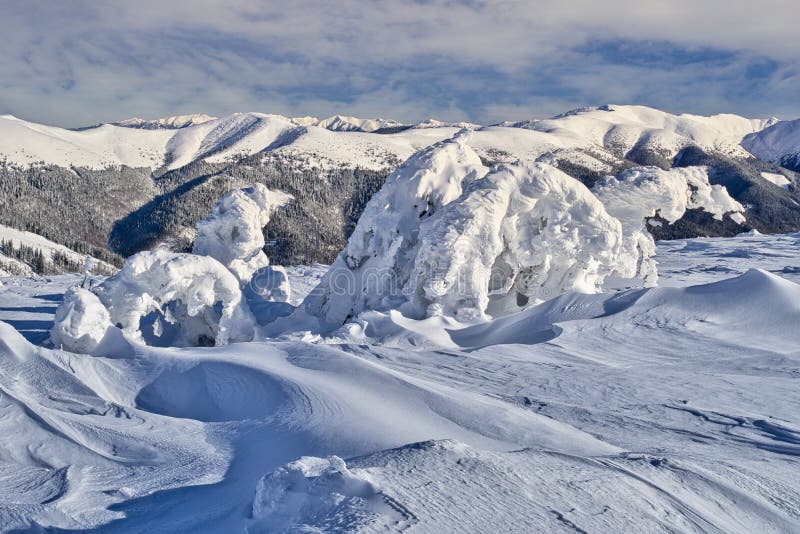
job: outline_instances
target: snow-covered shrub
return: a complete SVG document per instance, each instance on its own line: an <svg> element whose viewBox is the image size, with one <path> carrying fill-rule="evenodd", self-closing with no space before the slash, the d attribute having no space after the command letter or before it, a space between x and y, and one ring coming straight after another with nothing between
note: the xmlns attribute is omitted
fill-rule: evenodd
<svg viewBox="0 0 800 534"><path fill-rule="evenodd" d="M54 324L51 330L51 340L55 346L75 353L91 353L99 344L112 324L110 314L95 294L88 290L80 287L73 287L66 292L61 303L55 313Z"/></svg>
<svg viewBox="0 0 800 534"><path fill-rule="evenodd" d="M265 244L263 229L269 221L272 212L291 198L288 194L278 191L272 191L257 183L250 187L231 191L218 200L211 213L197 223L197 235L192 252L197 255L210 256L225 265L237 278L242 285L249 283L254 272L269 265L269 260L262 250Z"/></svg>
<svg viewBox="0 0 800 534"><path fill-rule="evenodd" d="M568 291L595 292L617 264L622 237L620 225L584 185L554 167L540 163L532 165L501 165L482 178L471 183L459 198L446 206L433 218L420 228L418 249L409 282L402 290L411 305L406 307L415 315L445 315L468 321L485 315L505 315Z"/></svg>
<svg viewBox="0 0 800 534"><path fill-rule="evenodd" d="M369 309L388 309L402 302L403 297L399 290L407 283L416 256L419 228L441 208L459 197L465 185L482 176L489 170L482 165L479 155L466 144L470 134L462 131L452 139L435 144L415 154L388 177L384 185L369 201L345 247L331 267L318 288L306 302L307 308L332 323L342 323L349 317Z"/></svg>
<svg viewBox="0 0 800 534"><path fill-rule="evenodd" d="M127 334L151 344L188 345L221 345L231 342L252 340L255 321L242 295L238 280L228 269L212 257L156 250L137 254L128 258L120 272L106 280L95 289L100 300L108 310L112 324L117 325Z"/></svg>
<svg viewBox="0 0 800 534"><path fill-rule="evenodd" d="M325 323L339 324L366 310L401 309L410 316L420 317L443 314L465 320L509 313L569 290L594 292L617 264L622 239L621 226L584 185L548 164L498 166L487 174L476 153L463 142L464 135L421 152L390 176L382 190L369 203L344 251L306 302L308 311L321 317Z"/></svg>
<svg viewBox="0 0 800 534"><path fill-rule="evenodd" d="M621 222L624 236L622 253L615 274L622 278L641 278L648 287L656 284L657 272L654 257L656 249L654 240L647 228L647 220L657 215L671 224L681 218L688 209L700 208L712 214L714 218L720 220L726 213L737 223L744 223L743 206L731 197L723 186L710 184L704 167L674 168L668 171L656 167L642 167L628 170L615 177L611 176L601 179L593 186L592 191L604 205L607 211Z"/></svg>

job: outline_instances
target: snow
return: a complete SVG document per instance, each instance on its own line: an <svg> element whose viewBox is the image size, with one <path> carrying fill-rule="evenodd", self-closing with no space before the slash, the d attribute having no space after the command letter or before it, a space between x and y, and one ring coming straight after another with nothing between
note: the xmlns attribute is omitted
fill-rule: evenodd
<svg viewBox="0 0 800 534"><path fill-rule="evenodd" d="M336 115L325 119L318 119L314 117L304 117L290 119L294 122L302 126L314 126L333 131L348 132L352 131L371 132L385 128L404 126L397 121L382 119L361 119L356 117Z"/></svg>
<svg viewBox="0 0 800 534"><path fill-rule="evenodd" d="M106 124L84 130L76 131L36 124L4 115L0 120L0 159L26 167L41 162L68 168L75 167L86 167L96 169L124 165L132 167L146 167L155 168L161 165L164 157L164 148L174 132L170 130L146 130L116 126Z"/></svg>
<svg viewBox="0 0 800 534"><path fill-rule="evenodd" d="M705 167L676 168L667 171L654 167L642 167L628 170L615 177L607 177L599 181L593 186L592 191L604 205L609 213L620 221L623 231L623 253L616 269L618 275L623 278L641 278L646 285L655 285L658 276L654 257L656 250L654 241L645 224L647 220L657 215L671 224L682 217L687 209L700 208L712 214L715 219L721 220L723 215L740 216L745 209L730 196L724 187L710 184ZM740 224L745 221L737 217L736 221Z"/></svg>
<svg viewBox="0 0 800 534"><path fill-rule="evenodd" d="M55 300L78 275L44 279L8 278L0 288L0 384L0 523L4 530L40 528L221 532L318 531L635 531L791 532L800 529L800 492L795 469L800 450L800 431L797 346L800 341L800 235L685 240L657 243L660 287L599 294L569 293L494 321L463 325L436 318L420 321L374 311L364 332L380 330L379 320L396 321L392 337L318 337L315 342L269 340L207 348L147 347L123 338L90 357L32 345L11 326L23 329L35 307L39 318L52 317ZM321 268L296 269L287 274L318 276Z"/></svg>
<svg viewBox="0 0 800 534"><path fill-rule="evenodd" d="M242 286L248 284L256 271L269 265L269 261L263 250L265 241L262 229L267 225L274 210L289 201L292 197L284 192L270 190L263 185L258 183L249 187L230 191L217 201L211 213L197 223L197 233L192 252L199 255L212 257L227 267L237 278Z"/></svg>
<svg viewBox="0 0 800 534"><path fill-rule="evenodd" d="M790 148L779 148L769 131L787 124L770 119L748 119L733 115L698 116L669 114L646 106L615 106L577 110L551 119L505 123L487 128L464 122L447 123L431 119L392 134L373 133L380 129L405 126L395 121L336 116L321 120L311 117L290 118L279 115L251 112L234 114L220 118L198 115L172 117L150 121L135 119L76 131L41 125L6 116L0 117L0 159L25 166L40 162L65 166L83 166L95 169L123 165L141 167L175 169L197 160L225 162L264 151L301 157L312 168L336 168L342 165L378 170L395 167L420 149L453 136L463 128L474 130L470 146L492 161L500 154L505 162L533 162L559 154L582 159L591 167L602 168L635 148L646 148L673 158L684 146L693 145L739 157L749 156L739 144L746 135L745 146L755 154L762 154L770 161L781 159ZM765 140L760 144L750 135L763 130ZM781 133L777 138L794 139ZM775 148L759 149L762 145Z"/></svg>
<svg viewBox="0 0 800 534"><path fill-rule="evenodd" d="M800 154L800 119L790 121L780 121L773 124L769 127L755 132L745 137L742 142L742 146L753 155L765 161L781 165L796 165L800 162L797 158Z"/></svg>
<svg viewBox="0 0 800 534"><path fill-rule="evenodd" d="M111 318L108 312L96 295L87 289L79 287L72 287L65 293L62 301L55 313L54 323L51 333L51 340L54 345L67 351L88 354L93 352L102 341L111 325Z"/></svg>
<svg viewBox="0 0 800 534"><path fill-rule="evenodd" d="M320 318L323 326L336 327L367 311L397 309L409 317L420 318L442 315L466 322L513 313L568 291L597 292L609 276L640 279L650 287L656 283L655 243L645 223L657 215L673 224L689 209L702 208L719 220L726 214L741 224L744 208L720 185L710 185L705 167L679 168L667 171L654 167L636 168L599 181L592 190L549 164L539 163L484 167L477 152L470 146L475 134L465 130L452 138L421 151L389 176L381 190L370 200L346 246L305 306L305 311Z"/></svg>
<svg viewBox="0 0 800 534"><path fill-rule="evenodd" d="M112 323L132 338L152 344L177 345L224 344L235 341L248 341L252 339L255 321L241 292L238 279L218 261L210 257L156 250L137 254L128 258L120 272L106 280L93 291L108 310Z"/></svg>
<svg viewBox="0 0 800 534"><path fill-rule="evenodd" d="M367 310L392 308L403 301L402 291L408 282L419 245L417 238L421 226L443 206L459 197L465 185L488 172L474 151L467 146L468 133L464 132L452 139L438 143L416 154L388 177L383 187L369 201L344 249L322 281L305 308L329 323L340 325L348 318Z"/></svg>
<svg viewBox="0 0 800 534"><path fill-rule="evenodd" d="M208 122L217 118L206 114L189 114L185 115L172 116L164 118L149 120L136 117L120 121L114 124L121 126L140 128L167 128L178 129L197 124Z"/></svg>
<svg viewBox="0 0 800 534"><path fill-rule="evenodd" d="M761 175L764 179L776 185L785 189L789 189L790 184L791 186L791 181L782 174L765 172L762 172Z"/></svg>
<svg viewBox="0 0 800 534"><path fill-rule="evenodd" d="M465 321L509 314L567 291L596 292L618 261L622 233L619 222L607 214L603 205L584 185L555 168L543 163L530 166L505 165L495 168L484 177L471 183L462 195L423 223L419 231L419 246L409 282L403 289L416 313L426 316L443 315Z"/></svg>
<svg viewBox="0 0 800 534"><path fill-rule="evenodd" d="M53 254L58 253L62 254L71 261L78 264L83 264L88 258L86 255L75 252L67 247L53 242L35 233L19 230L6 226L0 225L0 240L10 241L16 249L23 245L41 250L45 254L48 259L52 260ZM104 261L93 258L91 258L94 271L102 274L106 274L115 272L116 268ZM0 252L0 261L7 261L19 266L27 274L33 274L29 267L14 259L7 257Z"/></svg>

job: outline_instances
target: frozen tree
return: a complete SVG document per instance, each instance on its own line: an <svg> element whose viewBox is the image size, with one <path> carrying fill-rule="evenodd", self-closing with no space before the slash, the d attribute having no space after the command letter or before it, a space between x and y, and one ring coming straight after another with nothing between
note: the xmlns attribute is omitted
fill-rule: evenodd
<svg viewBox="0 0 800 534"><path fill-rule="evenodd" d="M269 260L263 250L265 244L263 229L267 224L273 211L292 197L282 192L269 190L263 184L255 184L247 188L233 190L220 198L209 215L197 223L197 235L192 252L198 255L210 256L225 265L237 278L241 285L248 284L256 271L269 265Z"/></svg>

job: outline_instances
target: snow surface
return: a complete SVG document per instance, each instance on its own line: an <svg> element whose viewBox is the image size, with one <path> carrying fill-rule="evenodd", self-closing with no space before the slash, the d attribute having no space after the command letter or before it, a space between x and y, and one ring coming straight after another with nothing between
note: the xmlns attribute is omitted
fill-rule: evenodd
<svg viewBox="0 0 800 534"><path fill-rule="evenodd" d="M742 142L742 146L752 154L761 159L775 164L796 165L800 164L800 120L778 122L765 129L757 131L745 137Z"/></svg>
<svg viewBox="0 0 800 534"><path fill-rule="evenodd" d="M785 189L788 189L792 182L782 174L776 173L762 172L761 176L768 181L776 185Z"/></svg>
<svg viewBox="0 0 800 534"><path fill-rule="evenodd" d="M657 243L661 287L591 295L569 293L503 319L467 326L434 319L416 321L393 314L377 314L361 333L352 330L314 341L263 341L208 348L157 348L117 339L94 357L33 346L15 328L25 331L29 317L51 318L58 298L79 276L4 279L0 294L0 371L0 524L4 530L44 527L88 530L233 532L298 531L587 531L790 532L800 530L800 488L796 475L800 454L799 361L800 282L800 235L753 236L724 239L700 239Z"/></svg>
<svg viewBox="0 0 800 534"><path fill-rule="evenodd" d="M23 245L41 250L48 260L52 260L53 255L57 252L62 254L71 261L77 264L84 264L88 256L75 252L67 247L53 242L37 234L0 225L0 239L10 241L16 249ZM28 265L4 254L0 250L0 277L10 274L2 269L3 263L8 262L27 275L32 275L33 271ZM109 274L115 272L117 268L104 261L92 258L94 272Z"/></svg>

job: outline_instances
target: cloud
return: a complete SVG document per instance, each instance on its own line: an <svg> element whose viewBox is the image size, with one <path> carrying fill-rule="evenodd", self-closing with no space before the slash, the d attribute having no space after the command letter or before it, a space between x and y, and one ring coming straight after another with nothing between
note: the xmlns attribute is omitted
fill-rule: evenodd
<svg viewBox="0 0 800 534"><path fill-rule="evenodd" d="M225 113L254 110L296 115L380 115L410 122L434 115L445 119L487 122L553 114L573 106L609 103L637 103L694 113L734 112L755 115L800 115L796 102L800 40L790 16L794 8L789 1L769 0L759 3L731 0L648 2L624 0L594 1L418 1L299 1L288 3L246 0L219 1L191 0L120 2L77 0L67 2L32 1L0 3L0 28L5 40L0 60L0 111L47 123L75 126L136 116L154 117L189 112Z"/></svg>

